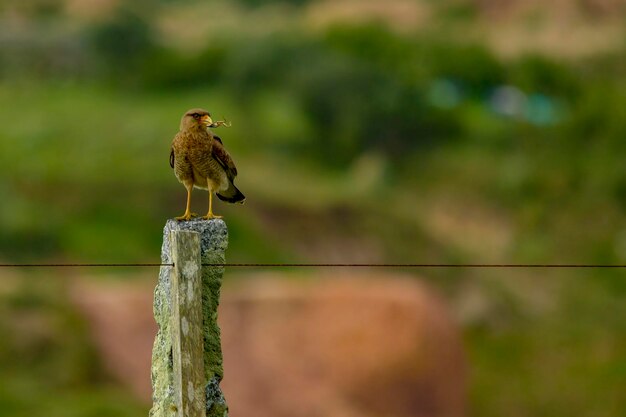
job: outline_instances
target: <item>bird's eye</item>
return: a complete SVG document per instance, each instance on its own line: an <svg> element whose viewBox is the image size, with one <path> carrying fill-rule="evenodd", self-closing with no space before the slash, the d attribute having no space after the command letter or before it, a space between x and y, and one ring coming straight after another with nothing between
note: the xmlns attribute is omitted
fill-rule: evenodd
<svg viewBox="0 0 626 417"><path fill-rule="evenodd" d="M199 120L200 115L197 113L195 113L191 116L193 116L193 118L197 120L198 118Z"/></svg>

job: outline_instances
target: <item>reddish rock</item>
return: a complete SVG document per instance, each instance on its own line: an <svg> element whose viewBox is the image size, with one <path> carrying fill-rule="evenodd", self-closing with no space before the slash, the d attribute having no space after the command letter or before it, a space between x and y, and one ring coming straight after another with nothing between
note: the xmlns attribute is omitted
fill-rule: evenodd
<svg viewBox="0 0 626 417"><path fill-rule="evenodd" d="M225 376L222 385L233 417L288 417L463 416L465 408L465 363L459 331L441 301L431 292L413 278L384 275L336 276L304 280L280 279L274 274L246 278L224 288L220 310ZM110 371L148 401L150 397L149 369L151 347L155 332L152 314L152 290L146 287L136 288L101 282L77 285L73 297L93 326L95 340Z"/></svg>
<svg viewBox="0 0 626 417"><path fill-rule="evenodd" d="M152 313L153 289L144 282L138 283L129 283L116 280L81 280L74 283L70 296L73 302L81 309L89 323L94 342L101 355L101 359L106 370L113 376L130 387L136 395L149 401L151 397L150 371L152 346L156 332L156 324Z"/></svg>

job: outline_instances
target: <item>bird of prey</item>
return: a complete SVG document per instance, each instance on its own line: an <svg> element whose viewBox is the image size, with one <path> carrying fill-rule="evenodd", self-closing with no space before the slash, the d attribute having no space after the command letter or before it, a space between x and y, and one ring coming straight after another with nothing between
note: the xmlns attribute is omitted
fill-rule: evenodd
<svg viewBox="0 0 626 417"><path fill-rule="evenodd" d="M189 220L196 215L190 211L191 194L194 186L209 191L209 209L205 219L222 218L212 213L213 192L217 194L219 199L232 203L244 203L245 197L235 186L233 181L237 174L237 170L231 157L225 148L220 138L212 133L209 129L229 125L223 121L213 121L210 114L205 110L197 108L186 112L181 119L180 128L173 141L170 156L170 165L174 170L176 177L185 187L187 191L187 200L185 213L175 219L180 220Z"/></svg>

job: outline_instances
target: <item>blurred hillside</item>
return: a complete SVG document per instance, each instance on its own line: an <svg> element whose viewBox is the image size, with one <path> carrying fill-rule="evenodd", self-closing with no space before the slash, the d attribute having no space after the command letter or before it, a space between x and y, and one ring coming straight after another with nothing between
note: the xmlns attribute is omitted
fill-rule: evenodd
<svg viewBox="0 0 626 417"><path fill-rule="evenodd" d="M413 262L626 263L626 116L626 10L622 0L538 1L449 0L438 2L407 0L380 1L250 0L205 2L93 0L4 0L0 8L0 262L69 261L124 262L157 261L164 219L183 213L185 192L168 166L169 147L183 111L198 105L232 121L233 128L217 130L240 169L237 183L248 198L245 207L218 205L230 229L229 262ZM472 412L481 416L502 415L514 408L519 415L617 416L626 404L617 387L626 384L624 297L626 286L624 272L603 270L440 271L429 271L427 279L444 291L466 331L467 346L474 369L470 376ZM12 318L56 312L58 329L77 336L56 350L45 348L56 336L45 334L26 355L43 375L56 375L70 362L77 370L66 386L78 404L90 395L117 398L108 391L81 392L82 382L101 379L100 367L83 374L77 361L92 363L83 322L64 306L64 286L17 273L0 293L0 329L13 329ZM11 364L13 380L43 390L27 368ZM12 394L15 384L0 381L0 403L24 404ZM20 352L21 334L3 341L2 352ZM196 213L206 211L206 195L196 190L193 203Z"/></svg>

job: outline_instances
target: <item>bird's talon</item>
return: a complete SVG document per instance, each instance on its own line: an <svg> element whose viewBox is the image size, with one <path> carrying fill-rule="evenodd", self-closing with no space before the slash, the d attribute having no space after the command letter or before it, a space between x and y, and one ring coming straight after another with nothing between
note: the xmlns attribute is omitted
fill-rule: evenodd
<svg viewBox="0 0 626 417"><path fill-rule="evenodd" d="M185 213L185 214L181 216L175 217L176 220L181 221L188 221L192 219L193 217L197 217L197 214L195 213Z"/></svg>
<svg viewBox="0 0 626 417"><path fill-rule="evenodd" d="M221 219L222 217L223 216L215 215L211 213L212 214L206 214L208 215L201 217L206 220L217 219Z"/></svg>

